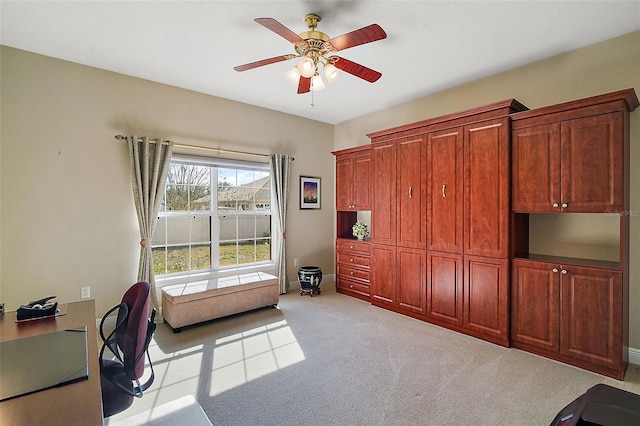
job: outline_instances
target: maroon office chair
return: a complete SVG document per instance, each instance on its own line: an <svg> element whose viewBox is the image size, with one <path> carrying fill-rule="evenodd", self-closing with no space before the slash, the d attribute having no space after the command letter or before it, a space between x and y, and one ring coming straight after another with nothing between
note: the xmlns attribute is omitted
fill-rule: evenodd
<svg viewBox="0 0 640 426"><path fill-rule="evenodd" d="M153 382L155 377L148 347L156 327L155 319L156 309L152 309L150 318L148 318L150 286L148 282L138 282L129 288L125 293L120 304L110 309L103 317L100 323L100 335L103 341L99 356L103 407L103 416L107 417L120 412L132 405L134 396L140 398ZM116 328L105 338L104 321L117 309ZM145 352L151 369L151 375L142 385L140 381L145 371ZM106 348L113 354L114 359L103 358Z"/></svg>

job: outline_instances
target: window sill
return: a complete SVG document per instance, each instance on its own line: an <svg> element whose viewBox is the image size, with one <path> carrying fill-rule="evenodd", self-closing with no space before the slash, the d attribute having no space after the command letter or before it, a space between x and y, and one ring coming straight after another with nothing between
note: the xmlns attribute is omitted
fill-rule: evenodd
<svg viewBox="0 0 640 426"><path fill-rule="evenodd" d="M261 265L235 268L216 271L197 272L173 275L169 276L161 276L156 279L156 288L159 289L166 286L195 281L205 280L241 274L256 272L264 272L274 274L275 272L275 263L268 263Z"/></svg>

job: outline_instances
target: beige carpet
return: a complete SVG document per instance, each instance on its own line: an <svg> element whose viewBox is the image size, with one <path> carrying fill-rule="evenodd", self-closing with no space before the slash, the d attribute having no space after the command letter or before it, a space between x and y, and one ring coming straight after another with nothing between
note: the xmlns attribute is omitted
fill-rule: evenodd
<svg viewBox="0 0 640 426"><path fill-rule="evenodd" d="M130 409L111 418L108 425L192 394L214 425L548 425L561 408L595 384L605 383L640 394L640 368L630 365L624 383L514 349L501 347L372 306L365 302L335 293L333 281L324 279L319 297L299 296L295 289L282 297L278 309L265 309L187 329L174 335L165 324L159 324L151 354L156 370L156 381L142 399L136 400Z"/></svg>

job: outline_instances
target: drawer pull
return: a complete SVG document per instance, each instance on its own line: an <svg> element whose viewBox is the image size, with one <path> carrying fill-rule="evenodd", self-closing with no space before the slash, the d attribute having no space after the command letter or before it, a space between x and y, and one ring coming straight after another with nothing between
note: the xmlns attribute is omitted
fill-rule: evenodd
<svg viewBox="0 0 640 426"><path fill-rule="evenodd" d="M354 259L352 258L351 257L350 262L354 262Z"/></svg>
<svg viewBox="0 0 640 426"><path fill-rule="evenodd" d="M350 287L352 289L355 287L351 284Z"/></svg>
<svg viewBox="0 0 640 426"><path fill-rule="evenodd" d="M350 249L354 249L354 246L352 245L350 245Z"/></svg>
<svg viewBox="0 0 640 426"><path fill-rule="evenodd" d="M353 270L352 272L351 270L350 275L353 276L354 274Z"/></svg>

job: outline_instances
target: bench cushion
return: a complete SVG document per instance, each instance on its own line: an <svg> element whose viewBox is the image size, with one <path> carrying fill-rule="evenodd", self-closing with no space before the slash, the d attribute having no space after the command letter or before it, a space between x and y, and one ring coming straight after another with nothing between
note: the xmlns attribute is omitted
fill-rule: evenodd
<svg viewBox="0 0 640 426"><path fill-rule="evenodd" d="M218 278L168 286L162 288L163 297L164 297L173 304L178 304L201 299L267 286L277 284L278 280L275 276L262 272L251 273Z"/></svg>

